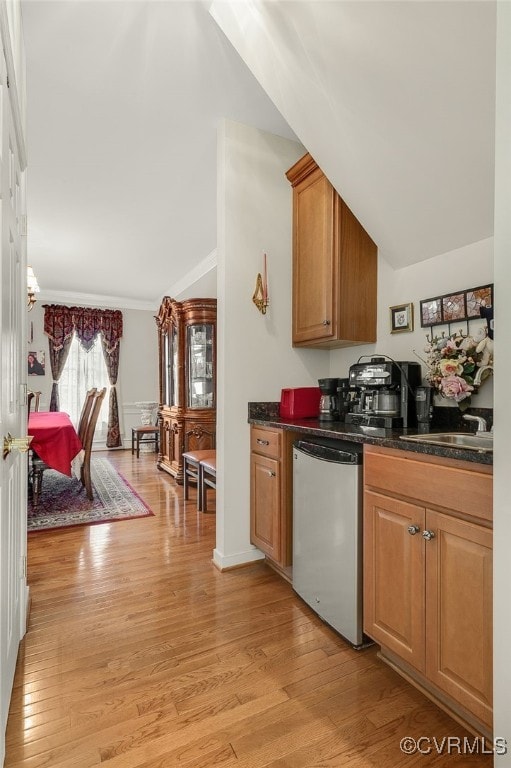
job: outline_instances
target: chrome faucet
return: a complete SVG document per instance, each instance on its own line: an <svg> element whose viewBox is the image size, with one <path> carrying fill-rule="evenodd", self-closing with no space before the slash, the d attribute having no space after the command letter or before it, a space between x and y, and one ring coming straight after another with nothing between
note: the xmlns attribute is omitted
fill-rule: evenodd
<svg viewBox="0 0 511 768"><path fill-rule="evenodd" d="M493 371L493 365L487 364L489 365L485 365L478 368L474 378L474 386L479 386L481 383L482 375L484 371L489 370Z"/></svg>
<svg viewBox="0 0 511 768"><path fill-rule="evenodd" d="M485 419L481 417L468 414L463 414L462 419L469 421L473 421L477 422L477 428L476 435L482 435L490 437L491 433L487 430L487 423Z"/></svg>

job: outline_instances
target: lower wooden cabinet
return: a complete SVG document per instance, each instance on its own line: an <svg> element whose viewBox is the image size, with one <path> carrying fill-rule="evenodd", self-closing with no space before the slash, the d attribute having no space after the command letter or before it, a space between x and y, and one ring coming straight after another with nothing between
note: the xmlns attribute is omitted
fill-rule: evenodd
<svg viewBox="0 0 511 768"><path fill-rule="evenodd" d="M250 529L251 543L258 547L278 568L284 569L292 565L292 442L297 437L294 433L284 430L265 428L251 425L250 516Z"/></svg>
<svg viewBox="0 0 511 768"><path fill-rule="evenodd" d="M383 657L460 721L487 736L491 736L492 716L492 516L491 468L465 462L416 458L417 454L367 446L365 453L364 535L364 631L381 645ZM475 489L471 502L459 483L464 482ZM452 500L457 487L459 501ZM450 499L448 509L444 507L446 496ZM396 477L407 478L402 482L395 483Z"/></svg>
<svg viewBox="0 0 511 768"><path fill-rule="evenodd" d="M366 491L364 499L364 631L377 642L393 651L420 671L425 671L424 647L425 631L424 597L425 593L424 544L420 532L424 529L425 513L420 507L391 497ZM416 528L416 534L409 533L412 527Z"/></svg>
<svg viewBox="0 0 511 768"><path fill-rule="evenodd" d="M214 413L201 419L165 413L163 408L160 412L160 451L158 461L158 467L172 474L179 485L183 483L183 452L194 450L208 450L216 448L216 423Z"/></svg>
<svg viewBox="0 0 511 768"><path fill-rule="evenodd" d="M425 543L427 584L426 595L426 676L437 686L452 697L490 727L492 722L492 531L479 525L452 517L446 514L428 511L426 519L427 530L435 534L435 539Z"/></svg>

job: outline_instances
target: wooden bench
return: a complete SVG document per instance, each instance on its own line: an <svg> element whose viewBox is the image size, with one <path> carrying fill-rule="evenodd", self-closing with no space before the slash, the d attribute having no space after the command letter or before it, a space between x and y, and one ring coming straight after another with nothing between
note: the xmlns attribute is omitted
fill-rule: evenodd
<svg viewBox="0 0 511 768"><path fill-rule="evenodd" d="M188 451L183 453L183 471L184 477L183 481L184 499L188 501L189 495L189 484L191 479L196 484L197 490L197 508L200 512L202 508L202 497L201 460L211 459L216 457L216 450L212 449L206 450L202 450Z"/></svg>
<svg viewBox="0 0 511 768"><path fill-rule="evenodd" d="M201 460L200 465L200 472L199 476L201 480L201 506L200 511L205 513L208 512L207 505L207 489L210 488L216 490L216 456L214 457Z"/></svg>

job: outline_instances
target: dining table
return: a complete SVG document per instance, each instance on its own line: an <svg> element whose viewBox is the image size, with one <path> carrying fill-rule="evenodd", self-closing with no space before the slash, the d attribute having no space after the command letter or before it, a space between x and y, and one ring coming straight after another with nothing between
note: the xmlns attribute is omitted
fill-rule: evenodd
<svg viewBox="0 0 511 768"><path fill-rule="evenodd" d="M68 476L72 476L72 463L82 450L82 444L68 414L64 412L30 412L28 420L28 433L32 438L30 447L48 467L52 468Z"/></svg>

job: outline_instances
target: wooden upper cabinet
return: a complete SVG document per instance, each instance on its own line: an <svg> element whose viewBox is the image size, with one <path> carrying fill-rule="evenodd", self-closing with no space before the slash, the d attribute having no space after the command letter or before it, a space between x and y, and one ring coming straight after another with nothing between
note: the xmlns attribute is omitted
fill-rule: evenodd
<svg viewBox="0 0 511 768"><path fill-rule="evenodd" d="M343 201L310 155L307 154L285 173L293 188L293 346L318 347L339 347L376 341L377 279L377 247Z"/></svg>

